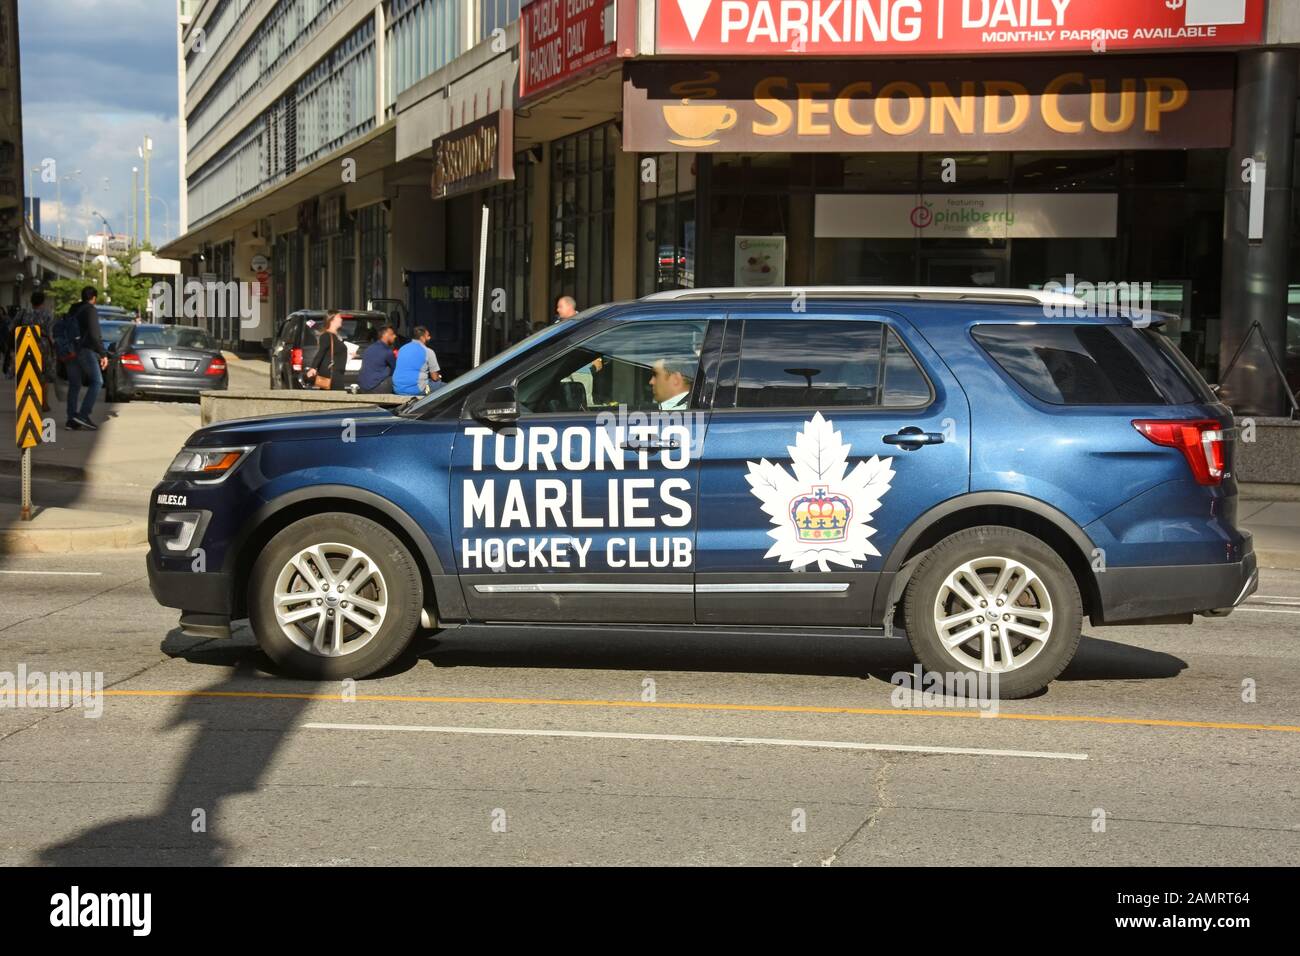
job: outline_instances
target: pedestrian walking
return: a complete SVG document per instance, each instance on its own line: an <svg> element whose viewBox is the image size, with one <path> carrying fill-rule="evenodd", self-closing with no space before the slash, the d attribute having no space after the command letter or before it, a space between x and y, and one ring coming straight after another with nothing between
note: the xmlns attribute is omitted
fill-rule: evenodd
<svg viewBox="0 0 1300 956"><path fill-rule="evenodd" d="M346 347L338 334L343 322L342 317L336 313L328 318L318 340L317 352L305 370L306 377L317 390L343 390L347 358Z"/></svg>
<svg viewBox="0 0 1300 956"><path fill-rule="evenodd" d="M75 333L75 356L67 364L69 379L66 427L72 430L97 430L97 426L90 417L103 385L103 372L108 363L108 352L102 340L96 303L98 294L94 286L86 286L82 291L80 304L65 319Z"/></svg>

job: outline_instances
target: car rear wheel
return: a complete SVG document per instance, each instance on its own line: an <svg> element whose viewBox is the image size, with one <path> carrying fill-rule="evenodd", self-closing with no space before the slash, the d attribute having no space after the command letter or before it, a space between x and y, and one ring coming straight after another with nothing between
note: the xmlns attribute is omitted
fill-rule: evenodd
<svg viewBox="0 0 1300 956"><path fill-rule="evenodd" d="M1066 667L1076 651L1081 634L1082 608L1077 586L1067 565L1056 551L1036 537L1009 527L984 526L960 531L939 542L922 559L910 581L904 603L905 628L915 654L927 671L941 676L949 688L983 674L996 678L996 695L1007 700L1028 696L1045 688Z"/></svg>
<svg viewBox="0 0 1300 956"><path fill-rule="evenodd" d="M422 589L420 571L408 550L387 528L367 518L344 513L326 513L299 520L274 535L253 566L249 589L250 620L262 650L284 671L295 676L317 679L362 678L386 667L407 648L420 622Z"/></svg>

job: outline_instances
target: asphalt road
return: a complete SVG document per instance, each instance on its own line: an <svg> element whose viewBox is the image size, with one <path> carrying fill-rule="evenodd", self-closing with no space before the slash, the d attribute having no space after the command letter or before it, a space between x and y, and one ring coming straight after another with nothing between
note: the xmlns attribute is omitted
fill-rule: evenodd
<svg viewBox="0 0 1300 956"><path fill-rule="evenodd" d="M1038 699L1003 704L994 718L939 706L911 713L892 704L890 676L913 666L905 641L572 629L459 629L428 638L388 675L349 688L284 680L271 675L246 629L230 640L190 640L175 630L175 615L151 601L140 554L0 559L0 672L102 671L106 690L98 718L81 708L0 708L0 863L483 864L1296 864L1300 858L1300 572L1265 571L1259 595L1230 618L1180 627L1089 629L1072 668ZM1256 702L1243 702L1243 681L1254 682Z"/></svg>

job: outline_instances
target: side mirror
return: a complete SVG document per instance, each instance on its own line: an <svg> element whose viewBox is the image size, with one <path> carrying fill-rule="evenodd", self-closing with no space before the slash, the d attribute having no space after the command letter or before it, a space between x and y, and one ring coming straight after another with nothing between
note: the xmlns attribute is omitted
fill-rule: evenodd
<svg viewBox="0 0 1300 956"><path fill-rule="evenodd" d="M508 385L495 388L484 396L473 401L468 409L470 416L477 420L490 425L510 425L516 422L520 416L516 392L513 386Z"/></svg>

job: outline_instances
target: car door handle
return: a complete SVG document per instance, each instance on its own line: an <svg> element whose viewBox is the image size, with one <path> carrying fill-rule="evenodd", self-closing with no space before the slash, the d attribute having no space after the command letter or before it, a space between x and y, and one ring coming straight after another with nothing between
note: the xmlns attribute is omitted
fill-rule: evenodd
<svg viewBox="0 0 1300 956"><path fill-rule="evenodd" d="M882 441L887 444L899 446L905 450L915 450L925 445L933 445L943 443L945 439L943 433L926 432L916 426L910 426L902 429L897 433L883 436Z"/></svg>
<svg viewBox="0 0 1300 956"><path fill-rule="evenodd" d="M654 438L644 441L628 441L621 444L619 448L629 451L652 451L675 450L680 447L679 441L675 439L664 440Z"/></svg>

